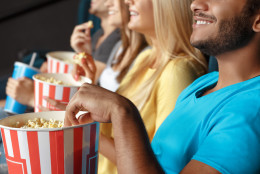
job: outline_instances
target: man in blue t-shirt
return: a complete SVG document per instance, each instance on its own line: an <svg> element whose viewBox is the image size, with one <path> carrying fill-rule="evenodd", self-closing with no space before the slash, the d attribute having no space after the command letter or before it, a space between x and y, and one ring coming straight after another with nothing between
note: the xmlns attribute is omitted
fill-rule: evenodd
<svg viewBox="0 0 260 174"><path fill-rule="evenodd" d="M191 38L191 44L205 53L216 57L219 65L219 73L215 72L206 75L198 79L182 92L177 101L174 110L165 120L157 131L151 144L148 139L142 120L136 107L128 100L121 96L92 85L84 84L70 102L66 110L65 125L84 123L88 120L93 120L101 122L112 122L114 137L114 142L111 147L111 154L105 154L109 158L116 161L119 173L218 173L260 173L260 44L260 0L194 0L191 6L194 16L193 32ZM89 113L76 119L75 114L80 110L88 110ZM102 146L108 143L100 138ZM126 0L130 4L136 1Z"/></svg>

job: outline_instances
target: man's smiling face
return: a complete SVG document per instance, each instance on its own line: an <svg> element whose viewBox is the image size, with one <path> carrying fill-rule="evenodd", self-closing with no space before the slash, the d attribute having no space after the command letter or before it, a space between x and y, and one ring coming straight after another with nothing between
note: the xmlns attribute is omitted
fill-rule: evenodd
<svg viewBox="0 0 260 174"><path fill-rule="evenodd" d="M254 35L252 28L253 21L251 16L249 16L248 10L246 4L247 0L194 0L191 6L191 8L194 13L194 17L193 32L191 38L191 44L195 47L199 49L206 54L216 56L225 52L234 50L242 47L250 41Z"/></svg>

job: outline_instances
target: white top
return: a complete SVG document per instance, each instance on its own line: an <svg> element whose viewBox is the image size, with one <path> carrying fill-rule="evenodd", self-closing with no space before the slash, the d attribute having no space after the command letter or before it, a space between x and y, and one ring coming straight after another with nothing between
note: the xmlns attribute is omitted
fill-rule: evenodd
<svg viewBox="0 0 260 174"><path fill-rule="evenodd" d="M112 51L111 52L110 56L108 60L106 68L104 69L99 78L99 85L104 88L114 92L118 89L120 83L117 80L117 78L120 73L119 71L114 71L112 68L112 62L117 59L117 58L120 54L122 51L122 43L120 40L114 47Z"/></svg>
<svg viewBox="0 0 260 174"><path fill-rule="evenodd" d="M114 92L118 89L120 83L118 83L117 79L116 79L120 72L119 71L115 71L111 68L113 67L106 67L103 71L100 77L99 83L101 84L98 84L102 87Z"/></svg>
<svg viewBox="0 0 260 174"><path fill-rule="evenodd" d="M117 78L120 73L119 71L114 71L112 67L112 64L115 63L115 62L122 51L123 51L122 46L122 41L118 41L111 52L110 56L108 60L106 68L104 69L99 78L98 82L100 86L111 91L115 92L118 88L120 84L117 80ZM141 52L145 50L150 48L150 46L148 46L141 51ZM134 62L133 62L129 69L129 71L132 67Z"/></svg>

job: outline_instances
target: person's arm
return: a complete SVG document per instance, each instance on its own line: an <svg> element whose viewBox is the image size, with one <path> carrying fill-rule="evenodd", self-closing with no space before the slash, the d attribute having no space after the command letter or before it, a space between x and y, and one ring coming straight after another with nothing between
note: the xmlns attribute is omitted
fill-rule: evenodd
<svg viewBox="0 0 260 174"><path fill-rule="evenodd" d="M95 84L99 83L98 82L98 80L101 74L106 67L106 64L100 61L95 60L96 69L95 80Z"/></svg>
<svg viewBox="0 0 260 174"><path fill-rule="evenodd" d="M220 174L220 172L212 167L206 164L196 160L191 160L184 168L180 173L181 174L192 174L190 173L195 174Z"/></svg>
<svg viewBox="0 0 260 174"><path fill-rule="evenodd" d="M109 138L105 136L101 133L100 135L99 144L99 153L100 153L107 158L112 162L115 164L116 164L116 154L114 140L113 138Z"/></svg>
<svg viewBox="0 0 260 174"><path fill-rule="evenodd" d="M118 173L131 174L133 173L138 174L159 174L164 172L157 160L152 150L144 125L137 109L131 101L117 94L97 86L91 85L85 83L73 97L66 108L65 121L65 126L68 126L86 123L92 120L100 122L112 122L113 132L114 130L114 136L116 159L116 164L118 169ZM193 160L182 171L184 174L192 172L207 173L216 173L216 170L203 163L197 162ZM79 120L74 116L80 111L89 111L88 113L81 116Z"/></svg>
<svg viewBox="0 0 260 174"><path fill-rule="evenodd" d="M141 118L137 109L130 101L123 97L117 94L96 86L84 84L71 100L69 104L66 109L65 125L68 126L72 124L79 124L79 121L75 118L75 114L80 110L88 110L90 114L83 116L80 122L84 122L84 118L89 120L88 116L90 116L93 120L101 122L112 122L113 125L117 164L119 174L120 173L164 173L156 159L151 148L150 143Z"/></svg>
<svg viewBox="0 0 260 174"><path fill-rule="evenodd" d="M67 105L54 99L52 99L46 96L43 96L43 99L52 106L59 109L64 111L65 109L66 111L66 107ZM36 106L40 109L38 110L45 111L55 111L55 109L51 109L41 106Z"/></svg>

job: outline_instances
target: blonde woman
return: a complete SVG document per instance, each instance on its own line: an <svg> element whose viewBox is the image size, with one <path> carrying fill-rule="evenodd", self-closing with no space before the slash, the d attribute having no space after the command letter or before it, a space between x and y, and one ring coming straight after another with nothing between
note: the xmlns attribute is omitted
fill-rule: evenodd
<svg viewBox="0 0 260 174"><path fill-rule="evenodd" d="M143 9L139 8L141 3L140 0L128 0L129 8L135 13L139 13L139 17L135 15L128 25L130 29L143 33L150 37L152 46L151 54L145 57L141 57L135 61L137 61L132 70L127 76L121 84L118 93L130 99L139 109L143 118L149 120L146 125L151 141L156 129L165 118L173 109L178 96L183 89L185 88L197 78L206 73L207 66L205 59L199 50L191 46L189 38L192 32L192 12L189 10L192 0L143 0L145 1L153 6L153 14L150 15L154 17L154 30L149 33L146 33L147 29L143 31L140 23L142 20L140 16L145 13Z"/></svg>
<svg viewBox="0 0 260 174"><path fill-rule="evenodd" d="M142 34L131 31L128 29L127 25L130 19L130 14L127 6L124 2L124 0L106 0L105 5L108 9L109 16L108 20L109 24L115 27L120 29L121 39L118 43L116 43L113 49L109 55L107 55L108 59L106 66L99 74L98 70L98 66L96 66L90 55L86 61L84 58L82 63L75 68L73 73L77 76L80 75L84 75L88 77L97 84L98 84L102 87L112 91L116 91L118 89L119 85L123 78L132 66L133 63L139 53L148 46L145 38Z"/></svg>
<svg viewBox="0 0 260 174"><path fill-rule="evenodd" d="M138 108L145 125L150 141L152 140L157 129L174 108L177 98L183 89L193 82L197 78L206 73L206 62L201 52L190 45L189 39L192 32L192 14L189 8L192 0L126 0L130 10L131 18L128 27L133 30L144 34L150 38L152 49L144 52L137 58L133 67L123 80L117 92L131 100ZM101 137L101 153L108 157L101 164L104 172L109 171L108 173L116 173L115 163L116 165L116 160L113 153L114 151L112 128L110 124L103 124L101 130L103 134ZM106 145L102 142L108 143Z"/></svg>

